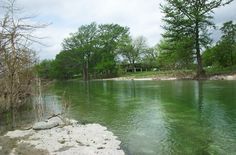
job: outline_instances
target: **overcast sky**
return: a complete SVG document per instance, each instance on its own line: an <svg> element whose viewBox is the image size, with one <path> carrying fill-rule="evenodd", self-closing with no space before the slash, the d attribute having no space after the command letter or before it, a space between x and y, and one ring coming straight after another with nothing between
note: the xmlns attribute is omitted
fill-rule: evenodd
<svg viewBox="0 0 236 155"><path fill-rule="evenodd" d="M47 37L43 42L49 46L45 47L43 46L37 47L39 52L40 59L50 59L54 58L56 54L60 52L61 48L61 43L64 38L69 36L69 33L74 32L83 24L89 24L94 21L99 24L106 23L116 23L130 28L131 35L134 37L141 35L147 38L149 45L151 46L159 42L161 38L161 33L164 33L160 26L163 24L161 20L162 16L159 5L163 0L17 0L17 5L23 8L27 13L37 15L37 19L34 19L43 23L51 23L48 27L42 30L38 33L42 36ZM219 8L215 10L214 20L217 25L219 25L226 21L232 20L236 22L236 0L227 6ZM217 34L213 36L217 39Z"/></svg>

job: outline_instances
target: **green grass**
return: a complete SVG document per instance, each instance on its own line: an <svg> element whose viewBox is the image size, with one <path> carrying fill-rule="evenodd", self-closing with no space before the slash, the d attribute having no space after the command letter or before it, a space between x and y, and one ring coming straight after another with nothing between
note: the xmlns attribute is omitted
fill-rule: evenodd
<svg viewBox="0 0 236 155"><path fill-rule="evenodd" d="M132 72L125 73L121 75L120 76L120 77L137 78L152 78L165 77L169 77L186 78L193 78L196 74L195 70L167 70L165 71L152 71L134 72L136 73ZM236 72L236 66L230 66L232 67L227 67L225 68L219 67L205 68L206 72L206 73L208 76L217 75L226 75L235 74Z"/></svg>
<svg viewBox="0 0 236 155"><path fill-rule="evenodd" d="M228 74L232 74L236 73L236 64L235 66L225 67L226 68L220 67L216 67L216 66L209 68L205 68L207 74L210 75L215 75Z"/></svg>

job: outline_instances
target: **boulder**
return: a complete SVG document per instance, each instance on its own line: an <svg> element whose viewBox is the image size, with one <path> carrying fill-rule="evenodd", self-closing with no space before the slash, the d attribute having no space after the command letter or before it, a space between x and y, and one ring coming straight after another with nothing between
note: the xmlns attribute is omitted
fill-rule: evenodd
<svg viewBox="0 0 236 155"><path fill-rule="evenodd" d="M32 128L35 130L45 130L53 128L59 125L59 123L55 121L50 121L46 122L38 122L34 124Z"/></svg>
<svg viewBox="0 0 236 155"><path fill-rule="evenodd" d="M45 130L50 129L59 125L61 126L65 125L65 123L59 116L55 116L55 117L50 118L46 121L38 122L34 124L32 128L35 130Z"/></svg>
<svg viewBox="0 0 236 155"><path fill-rule="evenodd" d="M53 122L58 123L58 125L65 125L65 124L62 119L63 118L61 118L57 116L55 117L53 117L47 120L49 121L46 122L50 122L48 123Z"/></svg>

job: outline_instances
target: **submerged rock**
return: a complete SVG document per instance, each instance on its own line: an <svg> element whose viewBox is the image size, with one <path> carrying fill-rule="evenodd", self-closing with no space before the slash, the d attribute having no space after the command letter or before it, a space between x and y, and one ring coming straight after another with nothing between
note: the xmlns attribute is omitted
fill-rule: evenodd
<svg viewBox="0 0 236 155"><path fill-rule="evenodd" d="M32 129L24 131L17 130L8 132L5 136L14 139L22 139L19 141L17 141L17 146L33 146L33 148L37 150L46 152L46 154L53 155L124 155L124 151L120 149L120 142L114 134L106 129L108 128L102 126L98 124L94 124L80 125L75 121L71 121L69 125L59 127L59 122L55 123L48 121L46 124L49 122L50 126L46 126L49 129L41 130L43 125L43 127L45 129L45 123L37 124L37 129L40 128L40 130L36 130ZM12 155L16 155L23 150L18 150L25 147L15 147L19 149L13 149ZM57 124L57 127L51 127L56 124ZM23 136L24 134L23 138L19 138Z"/></svg>

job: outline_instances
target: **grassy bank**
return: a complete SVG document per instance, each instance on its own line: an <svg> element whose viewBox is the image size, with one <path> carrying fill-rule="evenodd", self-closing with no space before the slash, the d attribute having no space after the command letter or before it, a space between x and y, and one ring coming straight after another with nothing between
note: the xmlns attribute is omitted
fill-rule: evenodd
<svg viewBox="0 0 236 155"><path fill-rule="evenodd" d="M236 72L236 66L231 66L229 67L223 67L225 68L221 67L215 67L205 68L207 75L211 76L214 75L228 75L235 74Z"/></svg>
<svg viewBox="0 0 236 155"><path fill-rule="evenodd" d="M119 77L132 78L158 78L171 78L173 77L179 79L192 79L194 78L196 74L194 70L167 70L165 71L151 71L135 72L131 72L120 75ZM232 75L236 73L236 66L232 67L226 68L207 68L205 69L206 73L206 76L210 78L211 77L215 75Z"/></svg>
<svg viewBox="0 0 236 155"><path fill-rule="evenodd" d="M175 78L178 79L194 79L194 78L196 74L195 70L166 70L164 71L152 71L134 72L129 72L121 74L112 78L100 78L103 79L113 79L117 78L134 79L148 78L159 79ZM228 75L232 75L236 74L236 66L232 67L224 68L215 67L209 68L205 68L206 74L207 79L216 75L223 75L227 76ZM69 79L69 81L79 80L83 81L83 78L81 77L77 77L75 78ZM51 85L49 84L54 82L55 81L51 81L45 80L44 83L44 85ZM93 78L90 79L93 80Z"/></svg>

